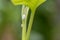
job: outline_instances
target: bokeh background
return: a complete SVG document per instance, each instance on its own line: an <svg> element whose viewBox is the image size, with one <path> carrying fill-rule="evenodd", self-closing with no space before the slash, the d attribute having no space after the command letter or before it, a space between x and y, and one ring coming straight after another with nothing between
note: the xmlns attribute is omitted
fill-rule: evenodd
<svg viewBox="0 0 60 40"><path fill-rule="evenodd" d="M36 10L34 20L32 29L31 33L30 40L60 40L60 0L47 0L46 2L39 6ZM12 4L11 0L0 0L0 40L21 40L21 7L23 6L20 5L16 6ZM30 15L30 14L29 13L29 15Z"/></svg>

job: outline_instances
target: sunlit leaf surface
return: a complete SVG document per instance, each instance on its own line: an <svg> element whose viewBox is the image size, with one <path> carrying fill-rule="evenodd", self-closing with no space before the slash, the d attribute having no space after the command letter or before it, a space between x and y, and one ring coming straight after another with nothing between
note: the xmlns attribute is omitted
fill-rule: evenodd
<svg viewBox="0 0 60 40"><path fill-rule="evenodd" d="M40 5L47 0L10 0L12 1L14 5L25 5L29 7L30 7L31 10L34 10Z"/></svg>

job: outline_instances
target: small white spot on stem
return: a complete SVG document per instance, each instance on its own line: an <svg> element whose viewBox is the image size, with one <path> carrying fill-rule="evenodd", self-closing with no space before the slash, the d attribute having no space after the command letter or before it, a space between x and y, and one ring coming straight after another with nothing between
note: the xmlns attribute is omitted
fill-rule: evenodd
<svg viewBox="0 0 60 40"><path fill-rule="evenodd" d="M21 24L21 27L23 27L23 24Z"/></svg>
<svg viewBox="0 0 60 40"><path fill-rule="evenodd" d="M27 17L26 16L24 13L22 16L22 20L23 20Z"/></svg>

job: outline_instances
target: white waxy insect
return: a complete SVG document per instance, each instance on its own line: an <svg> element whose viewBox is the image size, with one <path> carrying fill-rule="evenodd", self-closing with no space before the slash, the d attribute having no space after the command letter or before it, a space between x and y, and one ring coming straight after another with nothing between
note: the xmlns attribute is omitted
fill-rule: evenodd
<svg viewBox="0 0 60 40"><path fill-rule="evenodd" d="M21 24L21 27L23 27L23 24Z"/></svg>
<svg viewBox="0 0 60 40"><path fill-rule="evenodd" d="M22 16L22 20L23 20L27 17L26 16L24 13Z"/></svg>

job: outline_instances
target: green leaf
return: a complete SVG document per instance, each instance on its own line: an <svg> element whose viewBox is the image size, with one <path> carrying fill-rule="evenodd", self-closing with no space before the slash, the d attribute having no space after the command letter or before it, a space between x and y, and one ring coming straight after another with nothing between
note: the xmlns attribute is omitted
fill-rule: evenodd
<svg viewBox="0 0 60 40"><path fill-rule="evenodd" d="M11 0L14 5L23 5L27 6L32 10L30 11L34 10L40 5L47 0Z"/></svg>

